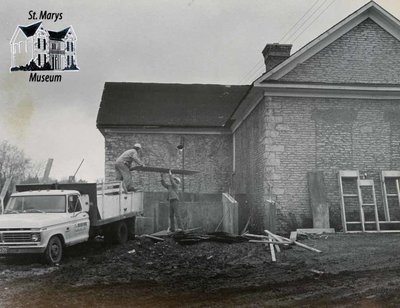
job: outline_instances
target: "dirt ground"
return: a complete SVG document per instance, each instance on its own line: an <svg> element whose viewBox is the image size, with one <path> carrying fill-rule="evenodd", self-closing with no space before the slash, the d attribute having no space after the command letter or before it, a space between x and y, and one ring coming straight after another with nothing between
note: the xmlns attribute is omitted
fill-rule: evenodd
<svg viewBox="0 0 400 308"><path fill-rule="evenodd" d="M386 234L334 234L313 236L300 241L305 244L320 249L323 253L315 253L293 245L277 254L277 263L272 263L269 248L262 244L205 242L189 245L182 245L169 238L164 242L156 243L147 238L139 238L124 245L110 246L99 240L69 248L62 265L51 267L41 264L37 258L0 259L0 307L86 307L90 305L97 307L227 307L237 306L261 307L398 307L400 303L400 234Z"/></svg>

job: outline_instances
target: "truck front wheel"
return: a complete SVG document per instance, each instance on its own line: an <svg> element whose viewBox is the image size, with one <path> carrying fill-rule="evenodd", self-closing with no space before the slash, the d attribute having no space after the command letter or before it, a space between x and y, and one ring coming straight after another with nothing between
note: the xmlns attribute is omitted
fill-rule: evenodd
<svg viewBox="0 0 400 308"><path fill-rule="evenodd" d="M61 261L63 254L63 246L61 241L59 237L57 236L52 236L49 241L46 249L44 253L44 257L46 262L51 265L57 264Z"/></svg>

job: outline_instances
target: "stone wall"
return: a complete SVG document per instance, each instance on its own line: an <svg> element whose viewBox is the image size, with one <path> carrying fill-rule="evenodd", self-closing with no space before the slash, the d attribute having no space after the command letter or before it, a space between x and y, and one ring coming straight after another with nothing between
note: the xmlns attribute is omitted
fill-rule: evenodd
<svg viewBox="0 0 400 308"><path fill-rule="evenodd" d="M367 178L374 179L378 206L382 206L381 190L378 173L382 170L397 170L400 166L400 126L398 122L400 111L399 101L382 100L299 98L266 97L260 108L266 110L266 119L270 145L266 147L266 152L275 153L275 166L269 166L265 157L265 182L272 186L272 193L277 199L277 206L278 224L281 229L288 229L292 230L298 227L312 227L312 219L307 180L307 172L315 170L323 171L327 188L328 201L331 208L331 225L337 229L341 229L339 190L337 176L339 170L360 170L360 174L367 174Z"/></svg>
<svg viewBox="0 0 400 308"><path fill-rule="evenodd" d="M384 84L391 83L400 84L400 42L390 34L370 19L367 19L309 59L299 64L296 68L280 79L280 81L306 82L345 83L375 83Z"/></svg>
<svg viewBox="0 0 400 308"><path fill-rule="evenodd" d="M131 148L137 142L141 143L143 150L142 158L146 165L151 166L182 169L183 165L183 157L176 147L180 144L182 135L184 139L185 151L184 169L199 170L201 173L184 177L184 186L185 192L200 193L211 193L224 192L228 191L231 184L232 170L232 135L189 135L167 134L144 134L122 133L107 133L105 136L105 177L107 181L115 179L114 163L117 157L126 150ZM141 172L132 172L136 186L143 188L144 191L149 192L165 191L160 182L160 175L157 173Z"/></svg>

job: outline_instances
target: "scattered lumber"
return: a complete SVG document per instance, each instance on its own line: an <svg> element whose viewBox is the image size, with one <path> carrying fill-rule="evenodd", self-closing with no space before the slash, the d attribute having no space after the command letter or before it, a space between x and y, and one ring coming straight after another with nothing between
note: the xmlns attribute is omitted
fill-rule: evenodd
<svg viewBox="0 0 400 308"><path fill-rule="evenodd" d="M162 238L151 235L144 234L143 236L149 238L153 240L155 240L159 242L161 242L166 241Z"/></svg>
<svg viewBox="0 0 400 308"><path fill-rule="evenodd" d="M264 230L264 232L268 234L270 237L275 239L279 241L280 240L287 243L296 245L303 248L314 252L321 253L321 251L317 249L306 245L298 242L299 241L293 240L295 234L291 235L291 239L289 239L285 237L274 234L268 230ZM297 232L296 235L297 237Z"/></svg>
<svg viewBox="0 0 400 308"><path fill-rule="evenodd" d="M250 240L247 242L254 243L258 243L269 244L273 244L277 246L280 245L288 245L285 243L275 241L265 240Z"/></svg>
<svg viewBox="0 0 400 308"><path fill-rule="evenodd" d="M281 236L277 235L273 233L268 230L264 230L264 232L270 236L278 241L290 243L291 241L288 239Z"/></svg>

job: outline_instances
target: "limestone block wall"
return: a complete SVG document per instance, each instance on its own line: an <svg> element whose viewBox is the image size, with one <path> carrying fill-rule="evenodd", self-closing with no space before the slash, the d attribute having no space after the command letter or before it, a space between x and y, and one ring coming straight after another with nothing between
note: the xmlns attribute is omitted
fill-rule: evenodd
<svg viewBox="0 0 400 308"><path fill-rule="evenodd" d="M232 135L205 135L195 134L191 135L169 134L160 134L150 133L146 134L122 133L112 132L105 134L105 177L107 181L115 179L114 163L117 157L126 150L131 148L137 142L141 143L143 148L142 159L147 166L152 166L181 169L184 162L184 169L199 170L200 174L185 176L184 181L185 192L198 193L211 193L224 192L228 191L231 185L232 171ZM161 192L166 190L160 185L160 175L156 173L132 172L136 185L143 188L147 192ZM181 137L184 138L185 150L185 157L183 162L183 155L175 148L181 143Z"/></svg>

